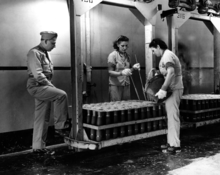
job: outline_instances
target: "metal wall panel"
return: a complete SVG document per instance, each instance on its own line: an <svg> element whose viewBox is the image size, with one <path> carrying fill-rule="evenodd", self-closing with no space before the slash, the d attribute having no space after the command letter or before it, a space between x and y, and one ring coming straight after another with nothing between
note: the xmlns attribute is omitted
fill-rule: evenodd
<svg viewBox="0 0 220 175"><path fill-rule="evenodd" d="M92 90L91 95L88 102L90 103L109 102L109 82L108 78L109 78L107 70L93 70L92 75L92 82L96 84L96 87L92 87ZM132 76L134 83L133 85L131 81L131 99L138 99L137 95L135 91L135 86L136 88L139 96L141 100L144 100L144 96L143 93L140 79L139 74L137 71L134 71L132 75ZM141 70L141 77L143 82L143 86L145 86L145 71L143 70Z"/></svg>
<svg viewBox="0 0 220 175"><path fill-rule="evenodd" d="M178 57L180 58L184 71L186 71L186 76L184 80L187 93L213 93L214 83L213 66L214 62L213 53L213 35L203 21L189 19L189 20L184 23L178 30ZM157 17L156 33L156 37L163 39L168 44L168 31L167 22L165 18L163 22L161 19L159 14ZM167 7L168 1L166 0L162 2L164 11ZM211 23L207 23L207 25L211 25ZM197 13L197 10L194 12ZM159 59L156 60L159 62Z"/></svg>
<svg viewBox="0 0 220 175"><path fill-rule="evenodd" d="M212 93L214 89L214 82L213 65L214 61L213 52L213 44L214 44L213 40L213 36L212 34L204 23L205 22L193 20L188 20L179 30L179 51L182 55L179 54L180 59L182 59L183 63L187 63L190 72L192 77L191 88L189 92L190 93Z"/></svg>
<svg viewBox="0 0 220 175"><path fill-rule="evenodd" d="M106 102L110 101L109 100L108 83L108 73L107 69L103 70L93 70L92 73L92 83L94 83L97 85L94 87L92 87L91 95L89 99L90 104L91 103Z"/></svg>
<svg viewBox="0 0 220 175"><path fill-rule="evenodd" d="M135 63L135 59L134 55L136 54L139 62L141 63L141 67L145 65L145 56L144 27L138 19L132 14L128 8L106 5L100 4L90 11L91 17L91 40L92 51L91 55L92 61L92 66L97 67L107 67L107 58L109 54L113 51L112 43L121 35L125 35L130 39L128 53L130 54L132 63Z"/></svg>
<svg viewBox="0 0 220 175"><path fill-rule="evenodd" d="M26 89L27 74L26 71L0 71L0 100L1 98L0 107L0 116L1 120L0 125L0 133L4 132L20 130L31 128L34 112L34 102L30 95L28 93Z"/></svg>
<svg viewBox="0 0 220 175"><path fill-rule="evenodd" d="M26 57L28 50L40 43L40 31L50 30L58 32L58 38L56 48L51 53L55 68L56 67L70 67L70 46L69 17L67 3L65 0L57 0L53 1L49 0L37 0L33 1L27 0L18 0L20 1L12 0L9 1L5 0L0 0L0 22L1 26L0 31L0 37L1 41L0 46L1 47L0 54L1 69L0 74L0 95L1 99L0 106L0 115L1 119L0 126L0 133L28 129L32 128L34 112L34 99L27 93L26 86L27 74L25 69L26 65ZM67 91L69 96L71 91L70 71L66 70L55 70L54 84L58 87ZM51 125L53 122L51 119Z"/></svg>
<svg viewBox="0 0 220 175"><path fill-rule="evenodd" d="M207 94L214 93L214 86L213 82L214 76L214 70L212 69L192 69L191 71L192 79L191 83L189 85L189 90L191 94L195 93L196 94L200 93L202 94L206 93Z"/></svg>
<svg viewBox="0 0 220 175"><path fill-rule="evenodd" d="M1 54L0 61L1 62L0 66L26 66L26 55L29 49L39 44L40 42L40 31L51 30L58 32L57 48L51 53L53 57L54 63L56 65L62 66L66 66L70 64L70 60L69 59L70 55L69 22L69 18L67 6L67 2L64 0L57 0L53 1L49 0L33 0L35 1L27 0L9 0L0 0L0 25L1 23L0 32L0 56Z"/></svg>
<svg viewBox="0 0 220 175"><path fill-rule="evenodd" d="M29 95L26 89L27 75L27 71L0 71L0 100L1 98L0 107L0 116L1 120L0 125L0 133L21 130L28 129L32 128L33 124L34 110L34 98ZM54 85L58 88L65 90L70 97L71 93L70 76L70 71L63 71L55 71L55 76L53 80ZM53 117L52 119L53 114L51 114L51 119L50 123L53 124ZM69 99L70 103L71 106L71 99Z"/></svg>
<svg viewBox="0 0 220 175"><path fill-rule="evenodd" d="M145 67L145 42L144 27L138 19L132 14L128 8L106 5L100 4L94 8L90 11L91 35L91 66L97 68L92 71L92 83L96 83L96 87L93 87L93 91L89 101L94 102L104 102L109 101L108 85L108 81L107 62L108 55L113 51L112 45L114 40L116 40L119 35L124 35L130 38L128 53L129 53L131 57L131 62L132 64L136 63L135 56L136 54L138 62L142 65L140 66ZM132 98L136 98L135 91L131 85ZM135 84L141 82L136 78L134 78ZM145 76L143 80L145 83ZM137 89L141 90L138 86Z"/></svg>

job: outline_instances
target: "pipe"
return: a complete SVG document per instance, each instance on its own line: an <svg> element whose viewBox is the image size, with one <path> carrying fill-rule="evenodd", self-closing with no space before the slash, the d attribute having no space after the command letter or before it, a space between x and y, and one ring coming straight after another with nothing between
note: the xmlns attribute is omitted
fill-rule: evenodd
<svg viewBox="0 0 220 175"><path fill-rule="evenodd" d="M140 74L140 70L138 70L141 83L143 94L146 101L146 97L143 84L142 79ZM136 55L135 54L136 63L138 63Z"/></svg>
<svg viewBox="0 0 220 175"><path fill-rule="evenodd" d="M130 76L132 84L133 84L136 94L138 98L138 100L140 100L140 96L139 98L138 92L133 80L132 76Z"/></svg>

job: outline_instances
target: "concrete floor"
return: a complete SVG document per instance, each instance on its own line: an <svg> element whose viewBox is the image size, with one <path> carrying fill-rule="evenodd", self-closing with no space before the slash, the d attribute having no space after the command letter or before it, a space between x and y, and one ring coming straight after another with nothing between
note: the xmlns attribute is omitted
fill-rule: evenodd
<svg viewBox="0 0 220 175"><path fill-rule="evenodd" d="M168 171L179 168L191 163L191 159L210 156L220 152L220 124L216 124L195 128L182 129L181 134L182 152L176 155L162 153L158 147L166 142L166 136L160 136L129 143L119 146L115 146L94 151L80 152L76 153L72 150L69 150L67 146L63 146L53 149L56 153L52 156L37 156L30 153L25 153L14 156L0 156L0 174L3 175L75 175L164 175L168 174Z"/></svg>

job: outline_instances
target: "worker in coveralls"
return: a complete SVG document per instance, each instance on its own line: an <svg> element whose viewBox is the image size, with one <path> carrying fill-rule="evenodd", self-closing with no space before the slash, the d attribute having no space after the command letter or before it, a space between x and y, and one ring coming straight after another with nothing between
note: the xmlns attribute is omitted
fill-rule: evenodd
<svg viewBox="0 0 220 175"><path fill-rule="evenodd" d="M181 152L180 139L180 116L179 107L181 99L183 93L182 70L180 62L177 56L171 51L167 49L167 44L166 46L165 42L160 39L153 39L150 44L149 46L152 51L153 54L160 58L159 67L160 72L164 75L165 80L160 90L154 95L160 99L164 99L167 95L167 91L171 91L172 95L168 98L165 101L165 107L167 115L168 121L168 125L167 144L163 145L161 145L163 152L169 152L174 153Z"/></svg>
<svg viewBox="0 0 220 175"><path fill-rule="evenodd" d="M130 100L130 81L128 77L132 75L132 71L133 69L137 70L140 70L140 65L141 64L137 63L132 66L131 66L130 62L130 58L127 52L126 53L128 46L129 40L130 39L125 36L122 35L118 37L118 39L113 42L113 45L114 51L109 54L108 59L108 63L109 83L109 89L110 101Z"/></svg>
<svg viewBox="0 0 220 175"><path fill-rule="evenodd" d="M53 64L50 56L48 52L55 48L56 44L57 37L57 33L53 32L46 31L40 33L41 37L41 41L39 45L33 48L28 52L27 57L28 76L27 87L29 94L35 98L35 113L33 131L33 137L32 148L34 153L45 154L51 154L52 152L46 148L46 140L48 128L49 120L50 120L51 102L55 103L54 104L54 120L55 132L65 137L69 134L71 127L71 123L68 117L68 100L66 92L62 90L57 88L52 84L53 70Z"/></svg>

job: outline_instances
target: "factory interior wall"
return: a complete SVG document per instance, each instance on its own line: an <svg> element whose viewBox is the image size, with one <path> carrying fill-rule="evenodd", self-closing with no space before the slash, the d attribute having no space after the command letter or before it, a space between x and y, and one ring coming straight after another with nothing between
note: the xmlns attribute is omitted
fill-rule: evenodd
<svg viewBox="0 0 220 175"><path fill-rule="evenodd" d="M100 4L90 11L91 29L91 35L92 39L91 44L91 61L94 68L92 74L92 81L96 83L97 86L93 88L91 96L91 102L104 102L109 100L108 93L108 83L107 60L108 54L113 50L112 43L120 34L128 36L130 40L128 52L131 56L132 63L136 62L134 56L136 54L139 62L143 68L145 63L144 54L144 27L134 15L130 11L128 8L119 7ZM213 93L214 83L213 60L213 36L206 25L201 21L188 19L178 30L178 56L180 59L183 69L183 78L185 90L184 94L193 93ZM168 28L166 19L162 20L159 12L157 16L157 22L155 26L155 37L159 37L168 43ZM139 77L136 71L133 76L134 82L140 97L144 100ZM132 99L137 99L137 96L134 90L134 87L131 83L131 89ZM168 9L168 0L162 1L163 10ZM145 73L142 68L141 75L145 85ZM159 59L157 58L157 63L159 63ZM197 14L197 11L193 12Z"/></svg>
<svg viewBox="0 0 220 175"><path fill-rule="evenodd" d="M26 56L29 49L39 44L40 40L40 32L46 30L53 30L59 33L56 47L51 53L55 69L54 84L59 88L64 89L71 98L70 57L70 47L69 16L66 0L37 0L33 1L27 0L12 1L2 0L0 3L0 21L1 25L0 32L0 36L1 40L0 45L1 62L0 69L0 95L1 99L0 108L0 115L1 119L0 126L0 133L28 129L32 128L34 113L34 99L27 93L26 88L27 75L26 70ZM120 35L127 35L130 39L128 53L130 54L132 65L136 62L134 56L136 55L142 66L141 75L145 85L145 73L144 69L145 55L144 27L128 8L99 4L90 11L91 37L91 66L93 67L92 76L92 82L97 84L92 91L90 102L102 102L109 101L108 94L108 84L107 61L108 54L113 51L112 42ZM187 72L191 78L190 82L187 82L188 93L212 93L213 89L213 36L203 22L199 21L189 20L179 29L179 53L183 58ZM167 42L168 33L166 20L164 21L160 20L155 27L156 31L156 37L160 37ZM138 73L134 72L133 78L141 99L143 99L142 91ZM132 83L131 88L132 99L137 99ZM162 2L167 4L167 0ZM70 104L72 100L69 98ZM50 122L52 123L52 117Z"/></svg>
<svg viewBox="0 0 220 175"><path fill-rule="evenodd" d="M214 89L214 56L213 51L214 53L213 47L214 49L213 40L213 36L211 32L202 20L196 20L188 19L178 30L178 56L181 62L183 70L183 79L185 90L185 94L200 93L213 93ZM165 18L163 21L158 13L157 18L157 23L155 29L156 33L156 37L163 39L168 44L168 31L167 22ZM168 9L168 0L163 0L165 1L161 1L163 8L163 10ZM211 28L212 28L212 23L205 23ZM198 14L197 10L192 13Z"/></svg>
<svg viewBox="0 0 220 175"><path fill-rule="evenodd" d="M0 116L1 120L0 125L0 133L29 129L33 127L34 107L34 98L29 95L26 89L27 74L26 57L28 51L40 43L40 32L45 30L56 31L58 34L57 44L55 49L50 53L53 61L55 70L53 82L55 86L64 90L70 95L71 90L70 77L70 61L69 16L66 0L36 0L32 1L28 0L0 0L0 25L1 23L0 32L0 63L0 96L1 100L0 105ZM52 123L52 116L51 118L51 125Z"/></svg>
<svg viewBox="0 0 220 175"><path fill-rule="evenodd" d="M145 73L144 69L145 65L145 44L144 27L141 23L132 13L128 8L114 6L108 5L100 4L94 8L90 11L91 35L91 66L93 67L92 76L92 82L96 83L96 87L94 87L91 96L91 102L104 102L109 101L108 85L108 81L107 60L108 56L113 50L113 41L117 40L120 35L125 35L130 39L129 44L128 53L130 56L130 60L132 64L136 63L135 56L136 55L138 61L143 68L141 71L141 75L145 84ZM137 71L134 71L133 76L135 86L138 90L140 98L144 99L141 87L140 79ZM137 99L133 84L131 84L131 93L132 99Z"/></svg>

